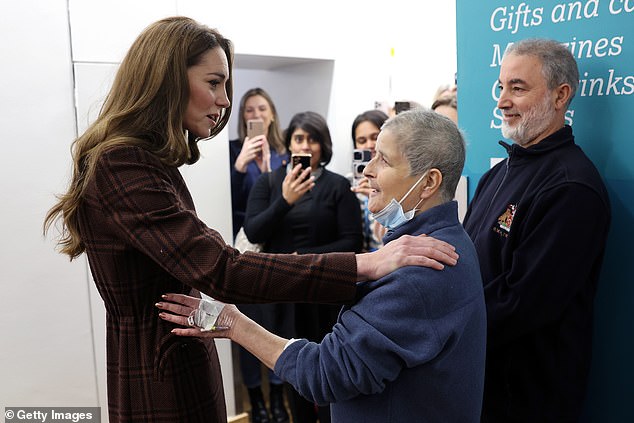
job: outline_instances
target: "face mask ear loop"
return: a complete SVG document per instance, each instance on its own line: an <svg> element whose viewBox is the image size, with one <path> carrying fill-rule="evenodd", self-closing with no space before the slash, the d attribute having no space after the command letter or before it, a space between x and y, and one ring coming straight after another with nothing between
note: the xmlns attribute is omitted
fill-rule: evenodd
<svg viewBox="0 0 634 423"><path fill-rule="evenodd" d="M415 212L419 209L416 208L423 202L423 199L420 199L420 200L415 206L412 210Z"/></svg>
<svg viewBox="0 0 634 423"><path fill-rule="evenodd" d="M426 171L417 181L407 192L401 199L398 203L401 204L407 197L415 188L421 181L426 175L427 173ZM421 202L417 203L420 204L420 203Z"/></svg>

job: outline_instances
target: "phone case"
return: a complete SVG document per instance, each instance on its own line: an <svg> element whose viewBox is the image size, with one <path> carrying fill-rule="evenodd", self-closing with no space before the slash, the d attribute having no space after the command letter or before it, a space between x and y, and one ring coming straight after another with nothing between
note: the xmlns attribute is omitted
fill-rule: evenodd
<svg viewBox="0 0 634 423"><path fill-rule="evenodd" d="M294 168L297 164L301 163L302 169L304 169L310 167L311 155L309 154L293 154L291 157L292 167Z"/></svg>
<svg viewBox="0 0 634 423"><path fill-rule="evenodd" d="M247 122L247 136L248 138L252 138L260 135L264 135L264 122L260 120L250 120L248 121Z"/></svg>

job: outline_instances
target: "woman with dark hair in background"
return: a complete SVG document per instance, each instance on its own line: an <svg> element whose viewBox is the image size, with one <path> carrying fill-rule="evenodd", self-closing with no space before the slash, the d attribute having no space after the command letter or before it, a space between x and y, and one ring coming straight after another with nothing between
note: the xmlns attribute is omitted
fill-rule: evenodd
<svg viewBox="0 0 634 423"><path fill-rule="evenodd" d="M367 178L362 175L363 168L353 169L353 185L352 189L357 195L360 205L363 226L364 246L363 251L374 251L382 245L382 236L384 232L382 226L375 222L368 210L368 199L371 189ZM352 127L352 136L353 148L357 150L366 150L370 151L370 159L376 155L375 148L377 139L383 124L388 118L387 114L379 110L375 109L366 111L358 115L353 122ZM356 162L353 166L359 166Z"/></svg>
<svg viewBox="0 0 634 423"><path fill-rule="evenodd" d="M363 112L354 119L352 126L352 134L353 148L358 149L366 149L371 151L372 157L376 154L375 150L376 142L378 135L383 124L388 118L387 114L378 109L374 109Z"/></svg>
<svg viewBox="0 0 634 423"><path fill-rule="evenodd" d="M311 177L305 180L293 174L291 165L278 169L271 174L272 180L265 176L259 178L249 197L245 222L245 231L250 241L264 243L264 251L271 253L294 253L298 254L353 251L358 252L362 247L361 222L358 203L347 179L324 168L332 158L332 145L330 133L325 118L314 112L305 112L294 115L285 134L285 145L291 154L310 154ZM318 342L329 332L335 322L340 307L331 305L301 304L290 305L272 304L267 306L269 312L266 327L278 322L277 327L271 330L281 336L306 338ZM294 412L294 423L316 422L315 405L293 391L292 408ZM319 418L320 423L329 422L329 407L320 407Z"/></svg>

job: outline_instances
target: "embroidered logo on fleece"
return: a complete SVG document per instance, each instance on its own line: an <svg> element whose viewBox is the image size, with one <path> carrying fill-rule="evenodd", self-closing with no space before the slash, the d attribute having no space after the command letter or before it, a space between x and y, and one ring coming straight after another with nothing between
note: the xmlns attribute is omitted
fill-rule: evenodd
<svg viewBox="0 0 634 423"><path fill-rule="evenodd" d="M493 228L495 232L507 238L517 209L517 204L509 204L506 209L504 213L498 217L496 224Z"/></svg>

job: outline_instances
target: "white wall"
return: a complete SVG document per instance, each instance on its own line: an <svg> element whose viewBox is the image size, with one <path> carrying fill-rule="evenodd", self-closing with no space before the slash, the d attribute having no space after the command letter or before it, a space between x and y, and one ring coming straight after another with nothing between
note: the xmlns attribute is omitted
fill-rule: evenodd
<svg viewBox="0 0 634 423"><path fill-rule="evenodd" d="M258 56L254 59L249 56L248 63L244 63L244 55L238 55L234 68L234 109L228 127L230 139L238 137L238 121L239 103L244 93L251 88L260 87L267 91L275 101L281 128L286 128L295 113L309 110L317 112L323 116L327 116L330 103L334 64L333 60L313 59L292 60L275 56ZM283 66L271 67L274 62L282 62Z"/></svg>
<svg viewBox="0 0 634 423"><path fill-rule="evenodd" d="M29 1L11 2L3 0L0 7L0 139L2 143L3 163L0 167L2 240L0 247L0 278L2 285L0 303L0 408L10 405L72 404L89 406L95 404L97 392L85 267L82 259L69 264L68 259L56 253L51 242L45 241L42 235L42 224L45 212L52 202L52 195L64 188L69 170L69 142L76 134L66 1Z"/></svg>
<svg viewBox="0 0 634 423"><path fill-rule="evenodd" d="M388 3L376 0L342 2L329 0L311 3L286 0L265 3L253 1L211 2L206 0L0 0L0 135L4 160L0 170L2 244L0 248L0 409L7 406L101 406L105 413L103 314L101 301L94 289L83 257L71 263L55 251L52 237L42 238L41 223L56 194L65 190L70 168L69 144L98 111L98 105L121 58L138 33L153 20L175 14L187 15L218 29L235 42L236 54L324 59L324 63L333 63L328 95L317 93L329 103L324 108L335 141L332 170L347 173L350 160L350 125L357 113L373 107L375 100L408 99L428 105L438 84L451 82L456 68L455 47L455 3L449 2L395 0ZM203 159L196 166L183 168L201 217L229 240L230 232L228 173L226 140L236 134L226 132L203 146ZM300 108L303 96L289 90L279 98L297 98ZM308 84L304 95L316 86ZM280 104L285 114L294 113Z"/></svg>

